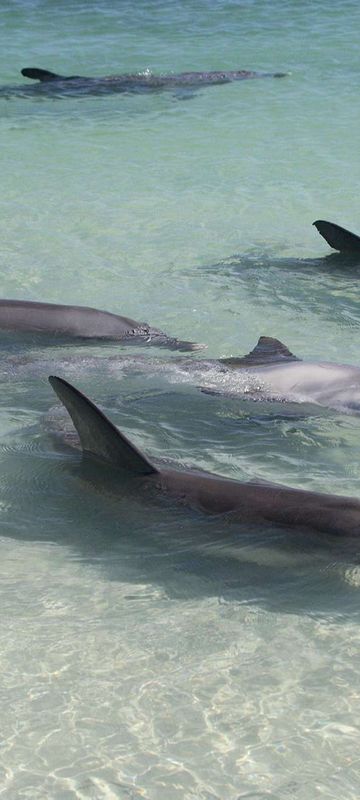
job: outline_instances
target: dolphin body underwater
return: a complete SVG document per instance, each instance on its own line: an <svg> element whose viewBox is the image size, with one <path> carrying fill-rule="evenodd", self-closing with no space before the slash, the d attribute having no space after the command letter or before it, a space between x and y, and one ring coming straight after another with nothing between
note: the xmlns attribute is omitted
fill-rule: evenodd
<svg viewBox="0 0 360 800"><path fill-rule="evenodd" d="M109 465L117 471L119 478L119 493L129 488L129 478L132 491L145 490L145 497L149 498L149 490L153 489L154 494L164 494L178 502L212 515L227 515L236 522L275 525L327 534L352 536L360 534L360 501L355 498L317 493L259 481L243 483L211 473L155 465L135 447L85 395L62 378L51 376L49 382L71 417L80 441L80 445L84 455Z"/></svg>
<svg viewBox="0 0 360 800"><path fill-rule="evenodd" d="M360 413L360 367L330 362L304 362L296 356L280 341L271 337L262 336L253 350L245 357L233 357L220 359L220 363L231 369L243 371L251 380L246 395L255 399L280 400L290 402L305 402L352 413ZM226 393L236 394L236 383L232 382L233 386Z"/></svg>
<svg viewBox="0 0 360 800"><path fill-rule="evenodd" d="M166 347L170 349L189 350L196 350L203 346L197 344L172 338L160 330L153 328L146 323L140 322L108 312L89 307L64 305L27 301L1 299L0 304L0 331L23 333L59 338L70 338L88 340L100 339L105 340L123 341L127 343L146 343Z"/></svg>
<svg viewBox="0 0 360 800"><path fill-rule="evenodd" d="M131 74L124 74L102 77L64 76L39 68L25 68L21 70L23 76L39 82L32 85L2 86L0 90L0 95L7 96L45 95L64 96L100 95L116 93L138 93L155 92L167 90L194 90L209 86L226 84L236 81L259 78L272 77L284 77L288 73L264 73L246 70L213 71L173 73L156 75L148 71Z"/></svg>
<svg viewBox="0 0 360 800"><path fill-rule="evenodd" d="M253 350L245 356L216 359L201 359L176 356L167 360L139 355L112 355L105 357L94 355L66 355L47 358L43 355L26 356L16 354L3 357L0 361L0 378L7 381L12 379L21 380L36 375L40 377L48 375L49 371L61 368L67 376L91 374L107 375L114 379L120 378L123 372L135 371L145 375L159 375L171 384L195 384L203 393L259 402L274 402L312 405L311 414L318 407L333 409L339 412L353 414L360 414L360 367L330 362L305 362L296 356L280 341L271 337L262 336ZM184 349L197 349L190 343L177 343L185 345Z"/></svg>

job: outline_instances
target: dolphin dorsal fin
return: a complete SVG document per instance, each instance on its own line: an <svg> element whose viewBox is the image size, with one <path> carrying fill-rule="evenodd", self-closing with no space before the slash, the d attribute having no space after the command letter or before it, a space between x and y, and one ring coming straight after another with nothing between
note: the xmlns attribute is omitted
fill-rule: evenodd
<svg viewBox="0 0 360 800"><path fill-rule="evenodd" d="M20 73L25 77L35 80L40 80L38 81L45 82L55 80L61 80L62 76L46 70L38 68L23 68Z"/></svg>
<svg viewBox="0 0 360 800"><path fill-rule="evenodd" d="M261 336L258 341L254 349L249 353L243 357L233 357L220 359L221 363L234 368L238 367L255 366L294 361L300 361L281 341L271 337Z"/></svg>
<svg viewBox="0 0 360 800"><path fill-rule="evenodd" d="M83 451L110 463L120 469L126 470L132 474L143 475L157 473L158 471L136 447L122 434L96 405L90 401L87 397L65 380L51 375L49 382L68 412L78 433Z"/></svg>
<svg viewBox="0 0 360 800"><path fill-rule="evenodd" d="M313 224L317 229L321 236L326 240L330 247L340 252L353 253L360 253L360 237L344 228L334 223L323 220L316 220Z"/></svg>

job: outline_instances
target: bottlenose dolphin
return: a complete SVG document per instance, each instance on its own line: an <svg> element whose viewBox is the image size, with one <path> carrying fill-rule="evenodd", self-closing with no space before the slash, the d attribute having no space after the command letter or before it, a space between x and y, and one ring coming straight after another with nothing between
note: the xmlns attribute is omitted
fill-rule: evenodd
<svg viewBox="0 0 360 800"><path fill-rule="evenodd" d="M233 357L220 359L220 363L231 369L243 371L250 380L247 389L248 396L258 398L313 403L338 410L352 412L360 412L360 367L327 362L305 362L296 356L280 341L271 337L261 336L255 348L244 357ZM229 393L236 394L236 381L233 386Z"/></svg>
<svg viewBox="0 0 360 800"><path fill-rule="evenodd" d="M83 95L98 95L116 93L132 93L155 92L167 90L191 90L214 85L219 85L241 80L268 77L283 77L288 73L264 73L246 70L211 71L174 73L156 75L149 71L140 72L135 74L123 74L103 77L63 76L40 68L25 68L21 70L23 76L40 82L31 86L1 86L0 94L5 96L34 94L82 96Z"/></svg>
<svg viewBox="0 0 360 800"><path fill-rule="evenodd" d="M255 348L246 356L212 359L201 359L176 356L172 358L163 359L140 355L112 355L107 357L81 354L45 357L43 353L39 355L16 354L3 357L0 361L0 379L5 381L22 379L36 375L42 377L60 366L66 376L96 374L115 380L134 371L147 376L158 376L169 384L184 385L194 385L207 394L220 395L246 401L301 404L312 405L311 412L317 407L333 409L342 413L360 414L360 367L332 362L306 362L297 357L280 341L271 337L261 336Z"/></svg>
<svg viewBox="0 0 360 800"><path fill-rule="evenodd" d="M66 381L58 377L51 376L49 380L54 390L68 411L77 432L82 450L85 455L109 464L119 472L119 492L123 492L131 479L133 492L145 487L147 499L152 492L164 494L181 503L213 515L226 514L237 522L284 526L337 535L358 535L360 531L360 501L355 498L322 494L259 481L243 483L213 473L158 466L141 453L86 396Z"/></svg>
<svg viewBox="0 0 360 800"><path fill-rule="evenodd" d="M173 349L186 350L195 350L201 348L201 345L168 337L164 332L151 327L146 323L140 322L108 312L89 307L64 305L27 301L1 299L0 304L0 330L4 331L37 334L44 334L58 338L75 338L88 339L119 340L129 343L148 343Z"/></svg>
<svg viewBox="0 0 360 800"><path fill-rule="evenodd" d="M316 220L313 224L317 229L320 234L332 248L343 253L358 255L360 254L360 237L344 228L334 223L323 220Z"/></svg>

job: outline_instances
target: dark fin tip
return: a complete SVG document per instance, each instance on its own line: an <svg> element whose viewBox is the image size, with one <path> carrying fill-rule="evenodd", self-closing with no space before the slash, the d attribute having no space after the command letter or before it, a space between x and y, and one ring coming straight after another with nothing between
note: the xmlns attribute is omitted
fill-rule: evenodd
<svg viewBox="0 0 360 800"><path fill-rule="evenodd" d="M334 223L324 220L318 219L313 224L319 233L332 248L340 252L355 254L360 254L360 237L348 230Z"/></svg>
<svg viewBox="0 0 360 800"><path fill-rule="evenodd" d="M61 76L49 71L38 68L22 68L21 73L24 77L43 82L54 80L58 80Z"/></svg>

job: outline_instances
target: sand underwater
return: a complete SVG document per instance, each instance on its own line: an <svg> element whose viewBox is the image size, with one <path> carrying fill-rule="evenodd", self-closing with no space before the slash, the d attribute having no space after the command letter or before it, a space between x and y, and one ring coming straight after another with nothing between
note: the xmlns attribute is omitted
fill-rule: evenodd
<svg viewBox="0 0 360 800"><path fill-rule="evenodd" d="M25 367L34 350L17 338L2 335L0 439L1 705L0 795L4 798L195 800L326 800L357 800L360 790L359 545L262 528L247 530L165 503L153 507L114 492L111 479L101 487L82 480L78 457L56 448L48 429L62 418L44 370ZM119 72L239 69L292 72L282 80L245 81L188 93L125 94L96 97L0 97L1 199L1 297L92 305L152 323L179 338L207 343L206 359L248 353L261 334L278 337L302 358L359 364L359 267L343 268L327 258L331 251L311 225L316 218L330 219L360 234L358 133L360 127L358 45L360 10L357 2L266 0L95 1L2 0L0 20L0 86L26 83L19 70L33 65L61 73L100 76ZM341 413L202 394L193 381L168 380L166 368L155 371L132 358L173 360L175 353L113 344L36 348L36 357L70 379L100 403L119 426L149 454L245 480L257 477L309 489L360 496L360 418ZM128 359L120 369L89 368L88 357L120 354ZM6 366L8 357L24 360L16 375Z"/></svg>

